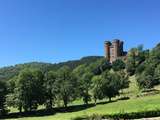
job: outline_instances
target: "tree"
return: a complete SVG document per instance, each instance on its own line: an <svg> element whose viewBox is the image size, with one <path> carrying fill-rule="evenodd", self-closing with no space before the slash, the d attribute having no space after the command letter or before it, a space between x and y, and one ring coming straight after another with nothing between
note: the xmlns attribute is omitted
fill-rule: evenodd
<svg viewBox="0 0 160 120"><path fill-rule="evenodd" d="M102 76L100 75L98 76L94 76L92 79L92 95L95 103L95 105L98 99L100 100L104 98L104 97L101 87L102 89Z"/></svg>
<svg viewBox="0 0 160 120"><path fill-rule="evenodd" d="M117 96L115 95L119 95L120 85L119 77L117 73L113 73L105 72L102 76L102 89L101 87L104 96L109 98L109 101L111 101L111 98Z"/></svg>
<svg viewBox="0 0 160 120"><path fill-rule="evenodd" d="M0 80L0 116L5 114L6 112L6 108L5 104L7 91L6 83Z"/></svg>
<svg viewBox="0 0 160 120"><path fill-rule="evenodd" d="M114 71L119 71L125 69L125 63L120 59L118 59L112 63L112 67Z"/></svg>
<svg viewBox="0 0 160 120"><path fill-rule="evenodd" d="M152 62L153 65L154 63L155 67L159 64L160 64L160 43L158 44L157 45L157 46L151 50L149 58L149 61Z"/></svg>
<svg viewBox="0 0 160 120"><path fill-rule="evenodd" d="M148 89L153 88L153 86L157 83L155 79L154 78L154 73L155 69L153 65L151 64L149 64L146 68L142 73L143 74L141 74L137 76L137 80L138 84L141 89Z"/></svg>
<svg viewBox="0 0 160 120"><path fill-rule="evenodd" d="M89 91L91 87L92 81L91 82L93 75L93 74L88 72L84 74L83 75L81 79L80 78L80 83L79 87L80 91L80 95L82 96L84 103L88 105L88 103L91 99L91 94L90 96Z"/></svg>
<svg viewBox="0 0 160 120"><path fill-rule="evenodd" d="M13 93L14 91L15 86L16 88L16 82L18 78L18 76L14 76L14 77L10 79L7 83L8 83L8 89L9 93Z"/></svg>
<svg viewBox="0 0 160 120"><path fill-rule="evenodd" d="M42 71L40 70L35 69L35 71L33 68L32 72L33 76L33 80L34 84L33 85L33 89L34 97L33 97L35 101L36 102L38 102L35 104L42 105L44 103L46 98L45 99L45 94L44 79L44 75Z"/></svg>
<svg viewBox="0 0 160 120"><path fill-rule="evenodd" d="M119 84L121 92L123 93L123 89L130 87L129 86L130 80L129 82L129 77L124 70L120 71L119 70L117 77L118 75L119 80Z"/></svg>
<svg viewBox="0 0 160 120"><path fill-rule="evenodd" d="M81 77L81 75L82 77L84 73L87 72L87 68L86 70L87 66L86 64L81 64L83 65L80 65L74 69L72 73L78 78L76 79L80 79Z"/></svg>
<svg viewBox="0 0 160 120"><path fill-rule="evenodd" d="M155 69L154 74L154 78L157 84L159 84L160 82L160 63Z"/></svg>
<svg viewBox="0 0 160 120"><path fill-rule="evenodd" d="M149 54L149 50L143 50L143 46L141 45L135 48L132 48L129 52L127 56L126 68L127 72L131 75L135 74L135 72L138 66L143 63L147 58L148 60Z"/></svg>
<svg viewBox="0 0 160 120"><path fill-rule="evenodd" d="M8 107L12 107L16 108L19 107L18 99L16 98L18 98L16 92L16 85L18 77L19 76L16 76L12 78L8 81L8 93L6 97L6 103Z"/></svg>
<svg viewBox="0 0 160 120"><path fill-rule="evenodd" d="M106 70L110 70L111 69L111 65L107 60L106 62L106 58L102 58L104 59L101 59L89 64L90 65L86 66L86 71L89 72L93 73L95 75L99 75L105 71Z"/></svg>
<svg viewBox="0 0 160 120"><path fill-rule="evenodd" d="M73 75L74 73L78 81L78 90L77 92L82 99L83 99L84 103L85 104L89 104L87 103L91 100L91 96L89 92L89 91L91 87L93 74L93 69L97 68L97 63L93 64L91 64L88 66L84 65L86 64L78 66L75 70L74 68Z"/></svg>
<svg viewBox="0 0 160 120"><path fill-rule="evenodd" d="M141 73L145 70L146 66L145 62L141 64L136 68L135 74L138 75L143 74Z"/></svg>
<svg viewBox="0 0 160 120"><path fill-rule="evenodd" d="M128 55L126 65L127 72L131 75L133 75L136 69L136 58L138 55L138 49L137 48L133 48L129 51Z"/></svg>
<svg viewBox="0 0 160 120"><path fill-rule="evenodd" d="M67 107L67 104L72 101L75 100L76 96L76 91L77 83L75 78L72 73L72 72L69 67L65 66L61 68L58 72L58 79L55 84L57 86L57 90L58 94L57 94L59 99L63 101L65 107Z"/></svg>
<svg viewBox="0 0 160 120"><path fill-rule="evenodd" d="M155 85L159 84L160 80L159 82L159 77L160 71L159 73L160 66L159 68L160 60L160 44L158 44L158 45L149 52L150 51L145 51L145 57L146 57L145 61L138 66L136 70L137 80L138 84L141 89L150 89L154 87Z"/></svg>
<svg viewBox="0 0 160 120"><path fill-rule="evenodd" d="M22 107L25 111L31 111L37 108L39 104L40 105L44 103L45 96L44 98L44 90L43 81L44 83L43 79L44 77L41 71L37 70L34 70L26 69L22 71L21 71L18 77L17 84L16 82L16 87L14 93L16 97L17 100L16 101L18 104L20 112L22 111Z"/></svg>
<svg viewBox="0 0 160 120"><path fill-rule="evenodd" d="M58 79L58 77L57 73L53 71L50 71L46 73L45 76L45 91L46 101L46 105L47 109L51 109L53 105L54 100L56 99L57 89L55 84L57 79Z"/></svg>
<svg viewBox="0 0 160 120"><path fill-rule="evenodd" d="M156 47L151 50L152 51L147 50L144 52L145 60L145 61L138 66L136 70L137 80L138 84L141 89L148 89L152 88L156 85L159 84L159 72L160 56L159 58L160 54L160 45L159 43Z"/></svg>
<svg viewBox="0 0 160 120"><path fill-rule="evenodd" d="M130 58L128 58L126 64L126 69L129 74L129 75L133 75L136 69L135 64L135 63L134 59Z"/></svg>

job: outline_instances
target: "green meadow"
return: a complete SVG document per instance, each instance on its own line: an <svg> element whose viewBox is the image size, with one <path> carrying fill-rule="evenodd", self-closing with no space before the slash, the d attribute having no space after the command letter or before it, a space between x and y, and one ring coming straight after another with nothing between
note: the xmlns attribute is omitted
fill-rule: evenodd
<svg viewBox="0 0 160 120"><path fill-rule="evenodd" d="M120 113L125 112L123 113L137 112L151 110L155 110L160 108L160 95L152 95L154 96L149 96L136 98L127 100L120 100L110 103L103 104L103 103L87 109L75 112L59 113L55 113L57 114L47 116L39 117L26 117L17 119L10 119L13 120L72 120L74 118L88 115L97 114L103 115L108 114Z"/></svg>
<svg viewBox="0 0 160 120"><path fill-rule="evenodd" d="M122 94L116 98L113 99L113 102L109 103L107 103L108 100L106 99L102 101L99 101L97 105L82 110L78 110L74 112L66 112L58 113L58 112L52 115L45 116L41 117L26 117L11 119L12 120L71 120L77 117L93 115L94 114L98 114L102 115L119 113L123 113L138 112L143 111L156 110L160 108L160 94L150 95L147 91L147 95L139 97L136 97L141 94L142 94L138 89L136 81L134 76L133 76L131 77L130 78L130 86L129 88L124 90ZM75 101L71 104L69 105L78 105L83 104L82 101L83 100L79 100ZM118 98L124 97L129 95L130 99L126 100L118 100ZM17 110L12 108L11 111L12 112L16 112ZM159 89L160 88L159 86L154 87L157 89ZM42 107L38 108L40 109L44 108ZM105 102L106 100L106 104Z"/></svg>

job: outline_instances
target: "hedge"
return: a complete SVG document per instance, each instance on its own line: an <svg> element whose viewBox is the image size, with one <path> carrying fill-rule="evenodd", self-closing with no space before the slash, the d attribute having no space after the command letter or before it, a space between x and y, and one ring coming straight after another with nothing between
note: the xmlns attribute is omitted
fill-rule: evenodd
<svg viewBox="0 0 160 120"><path fill-rule="evenodd" d="M143 111L138 112L124 113L108 114L104 115L94 114L90 116L84 116L78 117L72 120L94 120L109 119L116 119L114 120L123 119L136 119L143 118L156 117L160 116L160 109L157 110Z"/></svg>

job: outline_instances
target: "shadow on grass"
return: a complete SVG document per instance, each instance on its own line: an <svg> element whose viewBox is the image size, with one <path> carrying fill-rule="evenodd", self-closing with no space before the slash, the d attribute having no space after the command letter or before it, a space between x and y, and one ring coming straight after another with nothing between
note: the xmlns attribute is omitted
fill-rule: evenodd
<svg viewBox="0 0 160 120"><path fill-rule="evenodd" d="M83 105L78 105L70 106L66 108L64 107L54 108L49 110L43 109L35 111L30 112L26 112L18 113L20 112L16 113L10 113L5 116L0 116L0 119L4 119L15 118L30 117L37 117L44 116L53 115L57 113L61 113L74 112L84 110L95 106L95 104L91 103L93 104ZM97 103L97 105L110 103L115 102L118 100L113 100L115 101L105 102L101 102Z"/></svg>
<svg viewBox="0 0 160 120"><path fill-rule="evenodd" d="M160 90L154 89L155 88L151 89L147 89L142 91L142 93L147 92L160 92Z"/></svg>
<svg viewBox="0 0 160 120"><path fill-rule="evenodd" d="M111 100L113 101L108 101L98 102L97 105L101 105L110 103L117 102L117 100Z"/></svg>
<svg viewBox="0 0 160 120"><path fill-rule="evenodd" d="M73 112L84 110L88 108L94 107L96 105L92 104L88 104L90 105L80 105L70 106L66 108L65 107L55 108L49 110L43 109L35 111L30 112L26 112L18 113L20 112L16 113L10 113L4 116L0 116L0 119L4 119L15 118L30 117L37 117L44 116L53 115L57 113L60 113Z"/></svg>
<svg viewBox="0 0 160 120"><path fill-rule="evenodd" d="M129 100L131 98L129 97L122 97L117 100Z"/></svg>

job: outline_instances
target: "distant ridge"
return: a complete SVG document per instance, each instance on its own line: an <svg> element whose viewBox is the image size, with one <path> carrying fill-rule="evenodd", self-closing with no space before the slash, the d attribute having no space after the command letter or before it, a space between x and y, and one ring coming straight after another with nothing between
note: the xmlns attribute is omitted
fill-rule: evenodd
<svg viewBox="0 0 160 120"><path fill-rule="evenodd" d="M15 76L19 74L19 70L20 71L26 68L39 69L43 71L44 72L52 70L56 70L63 66L68 66L72 69L73 69L82 64L88 64L104 58L103 56L87 56L85 57L84 57L79 60L74 60L63 62L58 63L54 64L50 63L38 62L31 62L22 64L18 64L13 66L11 66L0 68L0 80L8 80Z"/></svg>

